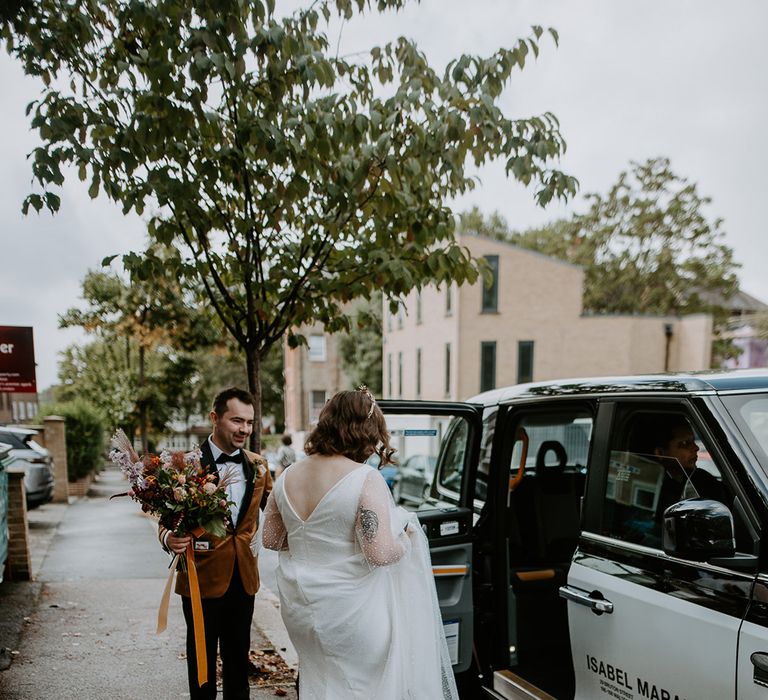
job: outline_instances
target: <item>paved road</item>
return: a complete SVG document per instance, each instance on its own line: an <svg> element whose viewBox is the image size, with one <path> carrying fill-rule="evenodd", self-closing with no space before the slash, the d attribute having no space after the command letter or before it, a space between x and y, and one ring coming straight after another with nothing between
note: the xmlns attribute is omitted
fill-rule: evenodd
<svg viewBox="0 0 768 700"><path fill-rule="evenodd" d="M30 595L39 594L25 623L13 665L0 674L0 697L9 700L39 700L43 698L77 698L81 700L135 700L139 698L188 698L184 652L185 627L179 601L173 596L167 629L161 636L154 633L156 613L167 574L168 558L156 544L154 521L141 514L137 504L126 498L109 501L108 496L126 488L118 472L107 470L89 494L59 511L63 516L55 531L48 535L50 545L37 570L37 582L29 585ZM253 628L253 648L268 648L274 645L262 632L265 627L278 648L287 646L274 597L266 590L258 597L257 614L266 624ZM274 689L253 689L252 698L274 697ZM289 698L296 695L289 689Z"/></svg>

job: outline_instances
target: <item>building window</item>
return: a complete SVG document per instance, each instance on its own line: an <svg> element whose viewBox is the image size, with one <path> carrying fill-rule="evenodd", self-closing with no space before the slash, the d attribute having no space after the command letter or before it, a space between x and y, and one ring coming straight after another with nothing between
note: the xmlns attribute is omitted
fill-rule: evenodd
<svg viewBox="0 0 768 700"><path fill-rule="evenodd" d="M498 308L498 289L499 259L497 255L490 255L484 257L490 269L492 277L492 281L490 286L483 286L482 305L482 312L497 312Z"/></svg>
<svg viewBox="0 0 768 700"><path fill-rule="evenodd" d="M393 329L393 315L390 308L388 303L385 310L385 314L387 319L387 331L392 333Z"/></svg>
<svg viewBox="0 0 768 700"><path fill-rule="evenodd" d="M309 416L310 424L316 424L318 421L320 412L326 401L326 392L323 390L312 390L310 396L310 407Z"/></svg>
<svg viewBox="0 0 768 700"><path fill-rule="evenodd" d="M449 283L446 288L446 299L445 314L448 316L452 315L453 308L452 303L452 287Z"/></svg>
<svg viewBox="0 0 768 700"><path fill-rule="evenodd" d="M309 357L310 361L322 362L326 361L326 340L325 335L313 334L309 336L308 344L309 350Z"/></svg>
<svg viewBox="0 0 768 700"><path fill-rule="evenodd" d="M422 388L421 382L422 362L422 353L421 348L417 348L416 353L416 397L420 399Z"/></svg>
<svg viewBox="0 0 768 700"><path fill-rule="evenodd" d="M387 358L387 395L391 398L393 394L393 384L392 380L393 372L392 353L388 353Z"/></svg>
<svg viewBox="0 0 768 700"><path fill-rule="evenodd" d="M398 303L397 319L397 323L398 329L403 329L404 325L404 304L401 302Z"/></svg>
<svg viewBox="0 0 768 700"><path fill-rule="evenodd" d="M483 341L481 345L480 370L480 391L483 392L496 388L496 341Z"/></svg>
<svg viewBox="0 0 768 700"><path fill-rule="evenodd" d="M403 353L398 351L398 397L402 397L403 391Z"/></svg>
<svg viewBox="0 0 768 700"><path fill-rule="evenodd" d="M519 341L518 344L517 383L531 382L533 379L533 365L534 341Z"/></svg>
<svg viewBox="0 0 768 700"><path fill-rule="evenodd" d="M422 301L421 292L417 290L416 295L416 324L422 324Z"/></svg>
<svg viewBox="0 0 768 700"><path fill-rule="evenodd" d="M446 342L445 347L445 395L450 397L451 387L451 344Z"/></svg>

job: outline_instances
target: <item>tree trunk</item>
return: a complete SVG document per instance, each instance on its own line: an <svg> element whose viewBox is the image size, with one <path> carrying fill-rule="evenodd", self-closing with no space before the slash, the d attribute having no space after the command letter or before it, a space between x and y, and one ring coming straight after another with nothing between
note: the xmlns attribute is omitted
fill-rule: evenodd
<svg viewBox="0 0 768 700"><path fill-rule="evenodd" d="M256 348L249 347L245 349L248 388L254 398L254 421L253 430L250 441L250 449L259 453L261 449L260 445L262 418L261 373L261 359Z"/></svg>
<svg viewBox="0 0 768 700"><path fill-rule="evenodd" d="M147 408L145 392L145 347L140 342L139 347L139 361L138 374L139 396L139 411L140 427L141 449L143 454L148 453L147 414Z"/></svg>

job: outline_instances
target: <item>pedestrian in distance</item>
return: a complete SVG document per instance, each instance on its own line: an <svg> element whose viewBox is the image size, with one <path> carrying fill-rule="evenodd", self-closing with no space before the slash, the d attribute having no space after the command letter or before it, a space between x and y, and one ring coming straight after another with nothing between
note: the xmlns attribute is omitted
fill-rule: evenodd
<svg viewBox="0 0 768 700"><path fill-rule="evenodd" d="M288 434L284 434L281 439L282 443L277 453L277 466L275 470L275 479L277 479L284 470L296 461L296 453L292 446L292 437Z"/></svg>
<svg viewBox="0 0 768 700"><path fill-rule="evenodd" d="M215 396L210 416L213 431L202 446L201 466L227 484L227 496L230 503L230 516L225 536L219 537L204 533L192 541L202 601L208 674L208 682L198 687L192 608L188 575L183 571L178 571L175 591L181 596L187 628L187 665L191 700L214 700L216 696L216 658L218 649L221 657L223 694L224 700L243 700L249 698L248 670L249 666L250 634L255 595L259 587L258 569L251 545L258 527L260 510L265 505L272 487L272 480L265 459L244 447L254 428L254 402L251 393L237 388L229 388ZM171 553L183 554L190 542L190 537L177 535L160 525L159 538L164 548Z"/></svg>
<svg viewBox="0 0 768 700"><path fill-rule="evenodd" d="M438 605L427 540L415 515L395 506L385 480L379 472L363 462L376 452L382 466L391 463L393 454L384 416L366 387L353 391L341 391L323 406L317 425L305 443L306 457L296 462L278 478L265 510L262 545L279 552L277 574L283 620L299 658L299 695L302 700L458 700Z"/></svg>

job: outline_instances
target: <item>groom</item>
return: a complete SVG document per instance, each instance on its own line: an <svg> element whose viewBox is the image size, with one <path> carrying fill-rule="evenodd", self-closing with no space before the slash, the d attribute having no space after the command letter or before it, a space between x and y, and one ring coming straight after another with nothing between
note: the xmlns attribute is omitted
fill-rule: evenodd
<svg viewBox="0 0 768 700"><path fill-rule="evenodd" d="M223 700L241 700L249 698L248 672L251 624L254 606L254 597L259 587L259 577L255 559L251 549L251 542L258 527L259 509L264 507L273 484L265 460L259 455L243 448L253 429L254 417L253 398L249 392L236 388L229 388L216 395L210 415L213 427L212 433L201 447L203 467L219 477L233 473L227 488L231 519L225 536L220 538L205 533L199 538L179 537L164 527L159 527L159 538L166 551L181 554L192 540L202 600L209 681L199 688L197 681L197 669L189 583L186 572L177 573L176 592L182 596L183 610L187 626L186 655L191 700L213 700L216 696L216 658L218 645L222 662Z"/></svg>

